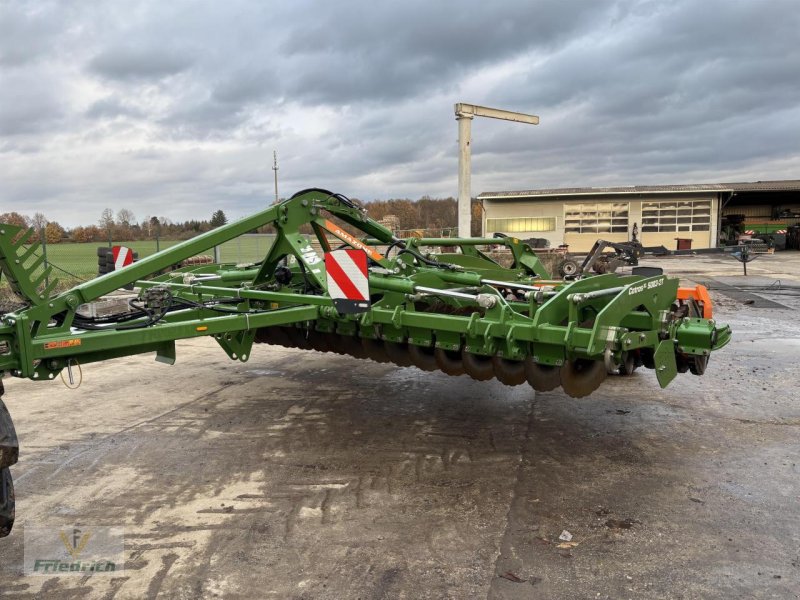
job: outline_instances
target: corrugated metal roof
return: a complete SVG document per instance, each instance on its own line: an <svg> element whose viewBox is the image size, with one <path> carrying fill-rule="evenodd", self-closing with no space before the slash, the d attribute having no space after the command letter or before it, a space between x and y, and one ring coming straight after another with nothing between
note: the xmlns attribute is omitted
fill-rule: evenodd
<svg viewBox="0 0 800 600"><path fill-rule="evenodd" d="M800 178L793 180L783 180L767 181L749 182L731 183L721 184L729 187L734 191L800 191Z"/></svg>
<svg viewBox="0 0 800 600"><path fill-rule="evenodd" d="M561 196L576 196L618 194L670 193L715 192L753 191L781 191L800 190L800 180L780 180L776 181L728 183L664 185L640 186L598 187L572 188L556 188L532 190L488 192L481 193L477 198L481 199L506 199L532 197Z"/></svg>

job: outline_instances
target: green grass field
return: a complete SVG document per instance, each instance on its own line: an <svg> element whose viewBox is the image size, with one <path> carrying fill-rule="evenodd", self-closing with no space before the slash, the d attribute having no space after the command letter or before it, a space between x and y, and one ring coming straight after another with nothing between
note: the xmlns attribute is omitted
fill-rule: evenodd
<svg viewBox="0 0 800 600"><path fill-rule="evenodd" d="M62 243L47 245L47 259L54 267L55 275L60 278L67 277L65 271L80 278L90 278L97 275L98 265L97 248L107 244L97 243ZM156 252L156 241L133 241L131 242L119 242L120 245L128 246L139 253L139 257L143 258ZM177 241L160 241L160 248L164 249L179 242Z"/></svg>
<svg viewBox="0 0 800 600"><path fill-rule="evenodd" d="M89 278L97 275L97 248L106 244L94 243L77 244L73 243L49 244L47 250L48 261L54 266L54 271L60 275L66 275L61 270L66 271L80 278ZM273 236L245 235L221 245L221 262L250 262L262 260L271 246ZM156 241L114 242L128 247L139 253L139 258L144 258L156 252ZM161 250L165 249L180 242L162 240L159 245ZM207 253L213 256L213 250Z"/></svg>
<svg viewBox="0 0 800 600"><path fill-rule="evenodd" d="M72 243L48 244L47 249L48 262L53 266L53 276L60 280L58 291L62 291L80 282L96 277L98 272L97 248L108 244L96 243ZM220 247L220 257L222 262L244 263L262 261L272 244L274 236L268 235L245 235L224 244ZM115 242L115 244L129 247L138 253L140 259L156 253L156 241L132 241L130 242ZM172 240L162 240L159 244L161 251L180 242ZM10 293L3 277L0 281L0 297ZM213 249L206 253L213 256Z"/></svg>

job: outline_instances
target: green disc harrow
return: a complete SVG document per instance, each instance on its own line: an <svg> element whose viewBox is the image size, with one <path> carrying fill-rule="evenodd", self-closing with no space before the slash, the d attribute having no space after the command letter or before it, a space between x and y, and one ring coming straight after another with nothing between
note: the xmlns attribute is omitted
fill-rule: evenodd
<svg viewBox="0 0 800 600"><path fill-rule="evenodd" d="M76 366L141 353L155 353L157 361L173 364L176 340L211 335L232 360L248 361L255 342L350 355L358 358L485 380L494 378L507 385L529 385L540 393L560 388L571 397L585 397L597 389L609 374L630 375L638 366L653 369L659 385L664 388L680 372L704 373L710 353L730 341L730 329L711 319L711 304L703 289L679 289L677 280L662 274L651 276L604 274L567 280L552 280L530 248L515 238L397 238L344 196L312 188L252 216L221 227L57 295L49 272L42 272L38 243L27 243L33 232L0 223L0 269L14 291L25 301L27 307L0 315L0 375L48 381ZM184 261L267 224L276 230L276 239L262 261L249 264L206 264L175 268ZM0 536L9 534L14 518L14 493L8 467L18 460L18 442L8 411L0 398ZM125 311L102 317L89 317L83 306L130 284L139 292ZM512 263L504 268L481 250L489 245L504 247Z"/></svg>

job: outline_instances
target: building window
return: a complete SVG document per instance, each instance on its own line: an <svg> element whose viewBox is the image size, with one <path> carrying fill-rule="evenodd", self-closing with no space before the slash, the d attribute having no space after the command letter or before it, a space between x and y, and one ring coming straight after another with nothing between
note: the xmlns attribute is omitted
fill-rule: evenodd
<svg viewBox="0 0 800 600"><path fill-rule="evenodd" d="M642 232L678 232L709 231L711 223L711 200L693 200L691 201L676 201L642 202Z"/></svg>
<svg viewBox="0 0 800 600"><path fill-rule="evenodd" d="M590 203L588 204L571 204L565 205L565 233L588 233L592 234L609 233L628 233L629 203Z"/></svg>
<svg viewBox="0 0 800 600"><path fill-rule="evenodd" d="M486 227L487 233L493 233L497 232L511 234L511 233L534 232L545 232L554 231L556 227L556 217L523 217L521 218L487 218L486 223Z"/></svg>

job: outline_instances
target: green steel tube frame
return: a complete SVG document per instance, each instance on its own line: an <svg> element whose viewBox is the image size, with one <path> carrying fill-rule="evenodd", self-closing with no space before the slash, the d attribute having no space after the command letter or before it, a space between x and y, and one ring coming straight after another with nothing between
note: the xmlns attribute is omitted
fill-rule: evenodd
<svg viewBox="0 0 800 600"><path fill-rule="evenodd" d="M72 360L85 363L137 353L155 351L159 360L174 361L174 340L212 334L231 357L246 361L255 329L312 322L318 330L456 349L463 339L465 349L473 353L521 359L530 354L541 364L557 365L576 357L599 360L610 351L618 361L622 352L649 346L660 358L656 366L660 385L664 386L676 375L675 353L662 350L664 340L690 354L705 355L728 342L730 330L705 320L667 322L667 310L676 297L677 281L663 276L648 278L604 275L556 285L548 301L506 302L496 288L480 285L481 277L468 268L452 271L415 265L407 254L389 260L330 222L327 213L362 231L368 239L386 245L399 243L390 230L367 218L363 211L330 192L315 189L299 193L281 204L181 243L120 270L82 284L53 298L31 298L32 307L5 316L0 324L0 342L5 341L11 350L0 356L0 371L23 377L52 378ZM283 257L292 255L319 289L327 290L324 263L299 228L309 223L321 244L328 244L325 232L333 233L352 247L364 247L384 273L370 275L370 288L385 291L384 298L363 315L338 315L329 296L262 289ZM229 316L196 307L171 313L155 326L138 329L74 332L72 327L77 307L132 283L143 289L164 285L175 293L193 299L236 299L240 301ZM261 264L242 270L227 270L214 284L177 282L172 275L144 280L188 258L269 223L279 231L276 241ZM549 277L530 248L513 238L413 238L402 241L406 249L421 253L424 246L460 247L462 255L485 261L480 264L511 281L539 282ZM499 298L496 306L470 316L417 312L409 298L415 284L442 289L465 285ZM13 240L21 231L11 226L0 226L0 266L12 279L21 280L29 274L13 260L33 253ZM510 248L515 263L506 271L479 252L476 245L497 244ZM583 299L584 294L618 288L617 294ZM588 313L594 317L591 326L580 326ZM455 259L459 254L443 254L439 260Z"/></svg>

